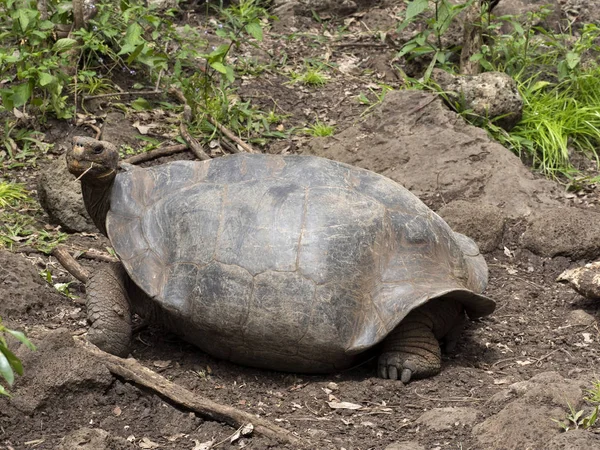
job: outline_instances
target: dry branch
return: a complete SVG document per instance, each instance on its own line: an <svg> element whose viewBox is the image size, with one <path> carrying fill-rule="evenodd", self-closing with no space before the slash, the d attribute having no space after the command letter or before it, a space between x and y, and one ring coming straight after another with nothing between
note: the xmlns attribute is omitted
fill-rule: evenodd
<svg viewBox="0 0 600 450"><path fill-rule="evenodd" d="M201 144L193 137L192 137L187 128L187 127L182 119L180 126L180 133L185 142L187 143L191 151L195 154L197 158L203 161L206 160L210 160L211 158L202 148Z"/></svg>
<svg viewBox="0 0 600 450"><path fill-rule="evenodd" d="M72 275L77 279L83 283L87 283L90 273L78 263L71 255L65 246L59 244L52 252L52 254L68 272Z"/></svg>
<svg viewBox="0 0 600 450"><path fill-rule="evenodd" d="M168 380L164 377L145 367L133 358L124 359L104 352L86 342L77 339L76 342L106 366L111 373L124 379L150 389L179 406L194 412L206 419L225 423L236 428L252 422L255 432L284 444L290 444L297 448L303 448L309 443L295 436L291 432L276 425L265 419L230 406L219 404L192 392Z"/></svg>
<svg viewBox="0 0 600 450"><path fill-rule="evenodd" d="M225 136L241 147L245 151L249 153L259 153L254 148L240 139L232 132L216 121L211 117L207 115L207 120L221 132Z"/></svg>
<svg viewBox="0 0 600 450"><path fill-rule="evenodd" d="M187 150L188 146L187 144L179 144L170 146L135 155L122 161L131 164L138 164L155 159L162 157L167 156Z"/></svg>

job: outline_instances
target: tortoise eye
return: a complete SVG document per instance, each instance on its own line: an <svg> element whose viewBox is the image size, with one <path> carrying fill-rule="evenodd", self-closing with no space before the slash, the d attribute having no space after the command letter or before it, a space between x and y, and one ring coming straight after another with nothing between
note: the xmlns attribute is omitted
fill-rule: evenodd
<svg viewBox="0 0 600 450"><path fill-rule="evenodd" d="M93 147L93 152L94 154L98 154L102 153L104 149L103 146L99 145Z"/></svg>

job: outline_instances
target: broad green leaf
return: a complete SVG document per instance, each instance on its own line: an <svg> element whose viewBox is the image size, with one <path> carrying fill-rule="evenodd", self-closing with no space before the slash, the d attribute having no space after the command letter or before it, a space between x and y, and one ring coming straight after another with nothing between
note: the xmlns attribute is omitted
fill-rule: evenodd
<svg viewBox="0 0 600 450"><path fill-rule="evenodd" d="M24 8L20 8L16 11L16 15L19 22L20 27L23 32L27 31L32 19L36 16L37 12L33 10Z"/></svg>
<svg viewBox="0 0 600 450"><path fill-rule="evenodd" d="M8 391L6 391L4 387L1 384L0 386L0 395L5 395L3 396L11 397L11 396Z"/></svg>
<svg viewBox="0 0 600 450"><path fill-rule="evenodd" d="M226 66L226 73L225 73L227 80L231 83L233 83L235 80L235 75L233 70L231 66Z"/></svg>
<svg viewBox="0 0 600 450"><path fill-rule="evenodd" d="M35 345L25 336L25 334L19 331L11 330L5 330L6 332L22 343L27 346L30 350L35 351L36 349Z"/></svg>
<svg viewBox="0 0 600 450"><path fill-rule="evenodd" d="M135 48L135 49L129 56L127 59L127 64L131 64L142 52L145 47L145 44L143 43L139 45Z"/></svg>
<svg viewBox="0 0 600 450"><path fill-rule="evenodd" d="M25 105L31 96L32 90L30 84L27 82L14 87L13 88L13 93L12 97L13 107L18 107Z"/></svg>
<svg viewBox="0 0 600 450"><path fill-rule="evenodd" d="M0 375L5 379L8 384L12 386L14 379L14 373L12 369L8 359L0 349Z"/></svg>
<svg viewBox="0 0 600 450"><path fill-rule="evenodd" d="M56 80L54 76L50 74L45 72L41 72L39 75L39 85L41 86L45 86L50 84Z"/></svg>
<svg viewBox="0 0 600 450"><path fill-rule="evenodd" d="M143 30L141 26L137 23L133 23L128 26L124 39L125 44L117 55L121 55L126 53L130 53L134 51L138 45L139 45L145 42L141 37Z"/></svg>
<svg viewBox="0 0 600 450"><path fill-rule="evenodd" d="M17 374L22 375L23 373L23 368L21 363L19 359L6 347L2 345L0 345L0 352L4 354L4 355L7 359L11 367Z"/></svg>
<svg viewBox="0 0 600 450"><path fill-rule="evenodd" d="M420 14L428 8L428 0L413 0L408 6L406 10L406 15L405 20L408 21L416 16Z"/></svg>
<svg viewBox="0 0 600 450"><path fill-rule="evenodd" d="M255 39L259 41L262 41L263 37L263 33L262 28L259 23L255 22L247 24L245 28L247 33L249 34Z"/></svg>
<svg viewBox="0 0 600 450"><path fill-rule="evenodd" d="M225 74L227 73L227 69L226 68L221 62L215 61L210 64L211 67L217 71L223 74Z"/></svg>
<svg viewBox="0 0 600 450"><path fill-rule="evenodd" d="M152 105L145 99L140 97L131 103L132 108L133 108L137 111L147 110L152 109Z"/></svg>
<svg viewBox="0 0 600 450"><path fill-rule="evenodd" d="M77 45L77 41L75 39L69 38L63 38L56 41L53 47L53 50L58 53L59 52L71 49L72 48L76 45Z"/></svg>
<svg viewBox="0 0 600 450"><path fill-rule="evenodd" d="M580 57L577 53L569 51L566 55L566 61L569 68L570 69L574 69L579 63L581 58Z"/></svg>

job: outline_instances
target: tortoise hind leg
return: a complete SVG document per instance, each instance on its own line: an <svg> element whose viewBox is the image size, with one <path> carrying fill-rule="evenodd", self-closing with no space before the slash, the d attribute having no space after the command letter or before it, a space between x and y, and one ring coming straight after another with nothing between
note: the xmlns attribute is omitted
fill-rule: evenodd
<svg viewBox="0 0 600 450"><path fill-rule="evenodd" d="M456 337L456 331L461 328L464 317L464 312L460 303L452 299L434 299L413 311L390 333L384 342L382 352L379 358L378 369L380 378L399 379L404 383L408 383L412 379L425 378L439 373L441 369L441 352L439 340L449 334L454 341Z"/></svg>
<svg viewBox="0 0 600 450"><path fill-rule="evenodd" d="M126 288L127 276L123 267L120 263L113 263L102 267L91 276L86 286L86 294L87 317L90 324L88 335L88 340L102 350L115 355L124 357L128 355L130 346L132 333L130 304Z"/></svg>

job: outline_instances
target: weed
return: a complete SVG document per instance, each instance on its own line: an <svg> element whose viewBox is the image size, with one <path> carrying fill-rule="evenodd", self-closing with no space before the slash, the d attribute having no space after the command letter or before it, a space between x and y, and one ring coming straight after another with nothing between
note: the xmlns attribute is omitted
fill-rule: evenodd
<svg viewBox="0 0 600 450"><path fill-rule="evenodd" d="M290 72L290 78L293 83L300 83L309 86L316 87L320 87L324 85L328 82L329 78L327 74L316 64L307 63L303 71L301 72L296 72L294 71Z"/></svg>
<svg viewBox="0 0 600 450"><path fill-rule="evenodd" d="M430 0L412 0L407 7L404 20L398 24L397 30L401 31L411 24L425 17L426 27L403 45L395 58L407 57L412 58L431 55L431 61L422 78L428 80L434 67L439 64L442 68L451 68L451 58L458 50L454 48L444 48L442 41L442 37L460 12L472 4L476 0L470 0L456 5L448 0L433 0L433 8L430 8Z"/></svg>
<svg viewBox="0 0 600 450"><path fill-rule="evenodd" d="M306 134L311 136L318 137L328 137L333 135L335 131L335 127L331 125L328 125L318 120L316 122L303 130Z"/></svg>
<svg viewBox="0 0 600 450"><path fill-rule="evenodd" d="M32 215L39 211L23 186L18 184L0 181L0 248L12 249L16 243L32 246L45 253L50 253L57 244L67 239L67 235L56 229L45 229L43 224L35 220Z"/></svg>
<svg viewBox="0 0 600 450"><path fill-rule="evenodd" d="M564 432L568 431L571 429L587 429L595 425L597 420L600 406L596 405L592 412L585 416L584 417L585 411L583 410L576 411L570 404L568 404L570 412L566 417L564 421L560 421L555 419L551 419L559 424L559 425Z"/></svg>
<svg viewBox="0 0 600 450"><path fill-rule="evenodd" d="M24 333L10 329L3 325L1 316L0 319L0 375L10 387L14 383L15 373L19 375L23 375L23 368L20 360L9 350L7 345L6 336L9 335L21 342L31 350L34 351L36 350L35 346L31 343ZM10 394L4 386L0 385L0 395L10 396Z"/></svg>
<svg viewBox="0 0 600 450"><path fill-rule="evenodd" d="M4 209L5 207L13 206L19 202L24 201L29 199L29 197L24 186L20 184L2 181L0 181L0 208Z"/></svg>

